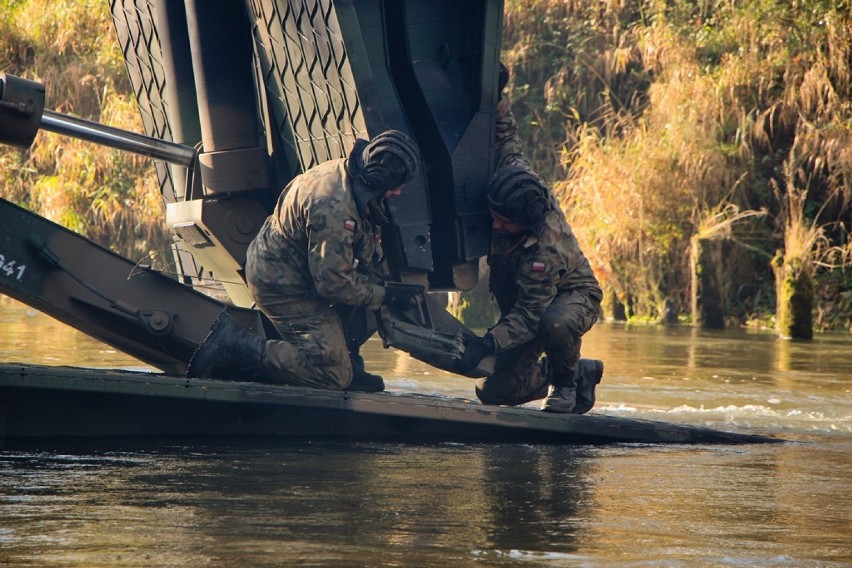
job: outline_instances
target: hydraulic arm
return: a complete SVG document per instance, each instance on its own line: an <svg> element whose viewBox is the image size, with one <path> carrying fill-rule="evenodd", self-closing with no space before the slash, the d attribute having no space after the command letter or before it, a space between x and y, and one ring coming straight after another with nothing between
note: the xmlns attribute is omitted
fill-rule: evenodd
<svg viewBox="0 0 852 568"><path fill-rule="evenodd" d="M118 255L83 237L7 201L0 198L0 291L166 372L182 374L197 346L203 341L210 326L219 313L226 309L248 329L266 335L261 314L254 310L228 306L170 278Z"/></svg>
<svg viewBox="0 0 852 568"><path fill-rule="evenodd" d="M39 129L86 140L110 147L131 152L190 168L197 157L194 148L104 125L91 121L45 109L45 87L39 83L0 72L0 142L23 148L30 148Z"/></svg>

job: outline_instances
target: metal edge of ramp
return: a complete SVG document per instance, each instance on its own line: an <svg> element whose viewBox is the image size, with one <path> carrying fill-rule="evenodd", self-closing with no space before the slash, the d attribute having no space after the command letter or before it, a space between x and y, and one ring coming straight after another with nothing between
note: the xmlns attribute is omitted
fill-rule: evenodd
<svg viewBox="0 0 852 568"><path fill-rule="evenodd" d="M237 434L307 436L443 441L464 440L492 442L525 441L572 444L635 443L730 444L778 442L783 440L752 434L746 434L646 420L596 415L566 415L545 413L535 409L485 406L469 400L428 395L388 392L369 394L207 379L194 379L143 372L11 364L0 365L0 439L88 436L132 435ZM45 424L33 416L43 411ZM132 427L125 423L133 418Z"/></svg>

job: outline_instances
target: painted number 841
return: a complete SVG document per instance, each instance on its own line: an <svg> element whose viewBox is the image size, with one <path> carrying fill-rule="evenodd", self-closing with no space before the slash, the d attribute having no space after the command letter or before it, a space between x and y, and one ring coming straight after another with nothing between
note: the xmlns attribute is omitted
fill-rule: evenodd
<svg viewBox="0 0 852 568"><path fill-rule="evenodd" d="M19 280L22 278L26 269L26 265L22 264L18 264L16 260L12 259L7 262L4 255L0 254L0 274Z"/></svg>

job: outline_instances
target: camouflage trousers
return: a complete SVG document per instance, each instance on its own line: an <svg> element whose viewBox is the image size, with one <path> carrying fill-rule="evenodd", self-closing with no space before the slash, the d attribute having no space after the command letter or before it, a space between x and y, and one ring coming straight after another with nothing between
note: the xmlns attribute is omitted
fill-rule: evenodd
<svg viewBox="0 0 852 568"><path fill-rule="evenodd" d="M310 301L258 306L271 321L282 336L282 340L267 340L261 361L264 372L284 384L334 390L344 390L352 380L352 366L344 326L340 316L333 307Z"/></svg>
<svg viewBox="0 0 852 568"><path fill-rule="evenodd" d="M537 336L533 340L498 354L494 371L490 376L476 382L476 395L483 404L514 406L546 397L549 385L574 387L574 375L580 356L582 337L598 320L601 312L599 299L582 291L559 293L546 311L540 322Z"/></svg>

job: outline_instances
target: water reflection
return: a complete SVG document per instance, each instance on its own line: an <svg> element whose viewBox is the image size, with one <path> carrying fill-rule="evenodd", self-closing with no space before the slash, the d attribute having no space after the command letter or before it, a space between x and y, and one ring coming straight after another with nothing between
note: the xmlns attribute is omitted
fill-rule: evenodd
<svg viewBox="0 0 852 568"><path fill-rule="evenodd" d="M64 324L32 308L0 295L0 362L21 362L46 365L72 365L108 368L145 369L152 370L143 363Z"/></svg>
<svg viewBox="0 0 852 568"><path fill-rule="evenodd" d="M154 563L173 560L183 565L238 557L250 562L268 562L278 556L324 565L352 563L351 551L359 551L359 564L410 562L438 565L452 557L462 561L475 551L493 560L510 551L569 554L577 550L578 520L591 514L590 460L582 452L555 447L509 446L410 446L355 444L342 445L305 443L265 449L211 448L149 453L139 450L119 456L22 455L0 458L4 470L15 474L0 481L0 522L6 544L12 545L18 560L38 558L75 563L121 559L122 550L132 558L145 549ZM34 536L50 534L48 541Z"/></svg>
<svg viewBox="0 0 852 568"><path fill-rule="evenodd" d="M670 565L840 565L851 560L848 529L852 514L847 506L852 495L847 464L851 444L724 447L630 446L575 448L555 446L442 444L431 445L313 442L223 443L213 446L131 447L121 451L0 452L0 562L15 565L266 565L377 566L516 565L520 560L561 565L653 565L664 558Z"/></svg>
<svg viewBox="0 0 852 568"><path fill-rule="evenodd" d="M487 539L482 545L482 550L501 551L524 551L528 553L552 553L569 554L576 553L582 529L580 519L587 518L594 512L590 509L594 502L593 465L580 450L560 447L522 446L509 451L493 450L485 452L483 463L482 491L489 516Z"/></svg>

